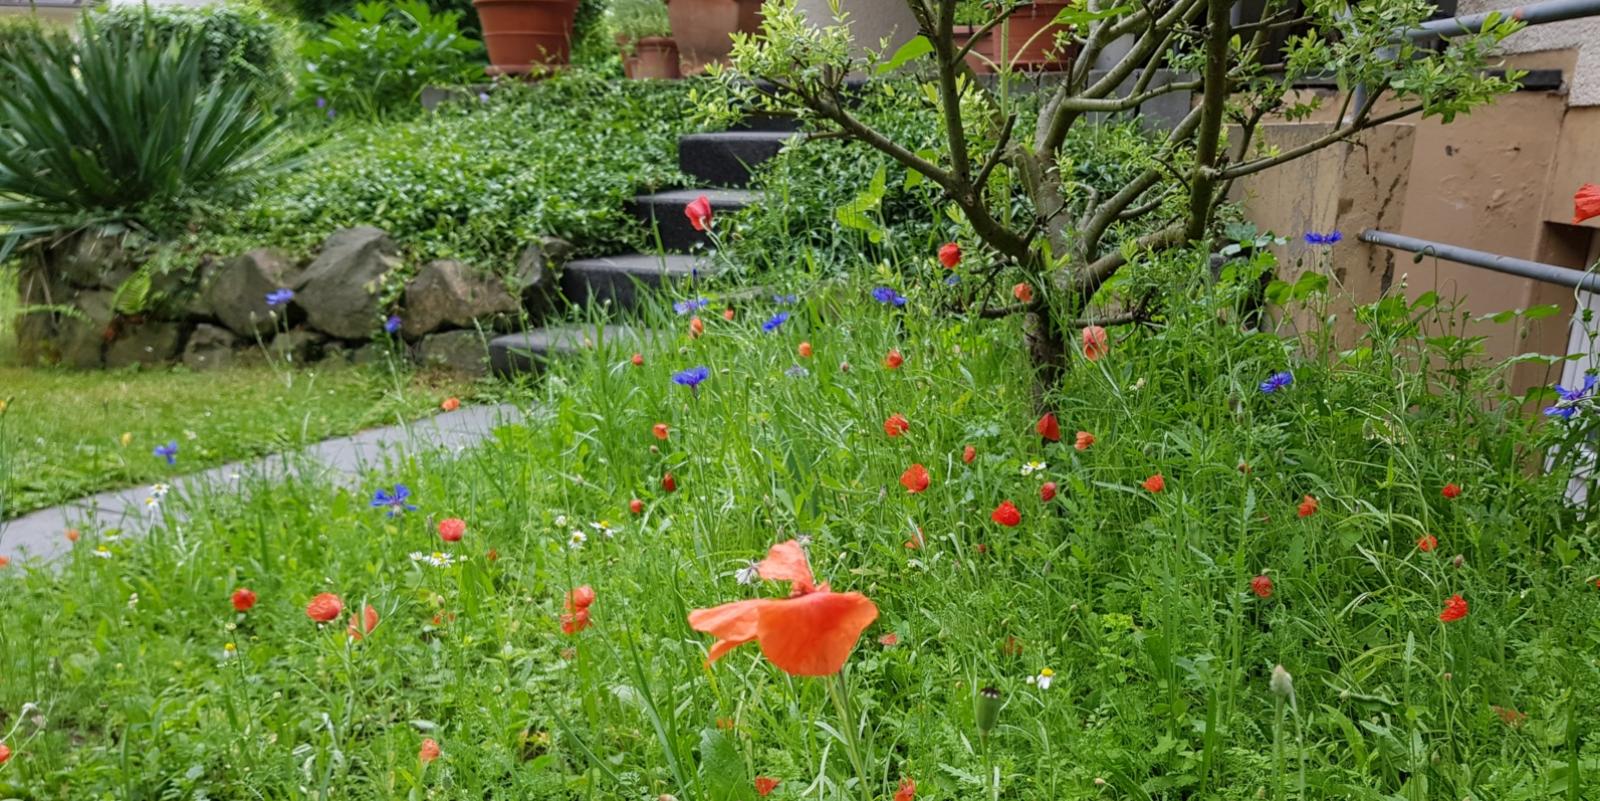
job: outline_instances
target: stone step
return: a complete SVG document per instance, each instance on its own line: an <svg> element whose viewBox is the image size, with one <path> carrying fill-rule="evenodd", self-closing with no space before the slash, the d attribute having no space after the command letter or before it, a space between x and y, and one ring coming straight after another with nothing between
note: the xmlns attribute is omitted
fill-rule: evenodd
<svg viewBox="0 0 1600 801"><path fill-rule="evenodd" d="M750 184L752 169L777 155L784 145L797 137L796 133L785 131L727 131L723 132L689 134L679 138L679 170L711 186L743 187Z"/></svg>
<svg viewBox="0 0 1600 801"><path fill-rule="evenodd" d="M498 337L490 341L488 346L490 367L496 374L507 376L516 374L541 372L545 364L556 359L582 354L602 347L617 350L620 358L642 349L652 337L653 331L635 326L570 324L546 327Z"/></svg>
<svg viewBox="0 0 1600 801"><path fill-rule="evenodd" d="M633 214L648 226L656 226L659 232L660 246L667 251L685 251L697 244L706 243L710 240L704 233L694 230L685 212L686 205L703 195L708 198L715 216L742 209L756 202L761 193L739 189L683 189L636 197L632 204Z"/></svg>
<svg viewBox="0 0 1600 801"><path fill-rule="evenodd" d="M709 275L712 266L705 256L665 254L626 254L620 255L571 261L564 266L561 278L562 293L568 302L578 306L609 304L621 309L631 309L640 304L639 289L658 289L667 284L685 281Z"/></svg>

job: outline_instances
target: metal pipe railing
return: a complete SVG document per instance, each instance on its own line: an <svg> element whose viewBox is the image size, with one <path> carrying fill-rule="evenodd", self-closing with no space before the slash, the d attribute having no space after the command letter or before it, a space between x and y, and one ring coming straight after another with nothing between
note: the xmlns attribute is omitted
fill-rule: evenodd
<svg viewBox="0 0 1600 801"><path fill-rule="evenodd" d="M1521 259L1373 229L1366 229L1357 237L1363 242L1436 257L1446 260L1503 273L1592 292L1600 292L1600 275L1561 266Z"/></svg>
<svg viewBox="0 0 1600 801"><path fill-rule="evenodd" d="M1600 0L1546 0L1500 10L1426 22L1413 29L1401 33L1396 39L1405 38L1415 39L1433 36L1450 36L1476 33L1481 29L1491 13L1497 14L1502 18L1510 17L1531 26L1600 15Z"/></svg>

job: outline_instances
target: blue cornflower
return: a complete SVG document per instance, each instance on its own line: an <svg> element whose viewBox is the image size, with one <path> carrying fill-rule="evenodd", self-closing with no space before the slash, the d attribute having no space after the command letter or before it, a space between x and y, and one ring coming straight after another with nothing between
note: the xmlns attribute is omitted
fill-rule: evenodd
<svg viewBox="0 0 1600 801"><path fill-rule="evenodd" d="M961 279L959 274L952 273L945 278L944 281L946 285L952 287L956 286L960 283Z"/></svg>
<svg viewBox="0 0 1600 801"><path fill-rule="evenodd" d="M328 103L327 99L324 97L318 96L315 102L316 108L320 110L326 108Z"/></svg>
<svg viewBox="0 0 1600 801"><path fill-rule="evenodd" d="M773 302L779 305L792 305L798 301L798 296L795 294L779 294L772 297Z"/></svg>
<svg viewBox="0 0 1600 801"><path fill-rule="evenodd" d="M391 315L386 320L384 324L384 331L389 334L394 334L401 328L402 322L401 318L397 315Z"/></svg>
<svg viewBox="0 0 1600 801"><path fill-rule="evenodd" d="M1294 378L1291 372L1287 371L1282 371L1273 374L1259 385L1260 391L1265 394L1272 394L1280 390L1285 389L1293 383Z"/></svg>
<svg viewBox="0 0 1600 801"><path fill-rule="evenodd" d="M880 303L889 304L898 307L904 306L906 302L905 298L891 288L883 286L879 286L874 288L871 293L873 299Z"/></svg>
<svg viewBox="0 0 1600 801"><path fill-rule="evenodd" d="M152 450L154 455L164 458L169 466L175 464L177 455L180 447L176 441L171 441L165 445L159 445Z"/></svg>
<svg viewBox="0 0 1600 801"><path fill-rule="evenodd" d="M490 100L490 96L485 92L480 92L478 95L478 100L482 103L488 103Z"/></svg>
<svg viewBox="0 0 1600 801"><path fill-rule="evenodd" d="M761 326L764 332L771 333L775 331L788 320L790 316L788 312L784 311L780 311L773 316Z"/></svg>
<svg viewBox="0 0 1600 801"><path fill-rule="evenodd" d="M411 492L406 485L396 483L391 491L380 488L376 490L370 503L373 508L388 508L388 516L392 517L406 511L415 511L418 507L408 502Z"/></svg>
<svg viewBox="0 0 1600 801"><path fill-rule="evenodd" d="M671 378L674 383L685 386L697 391L698 385L709 377L709 369L705 366L698 366L675 373Z"/></svg>
<svg viewBox="0 0 1600 801"><path fill-rule="evenodd" d="M706 307L710 301L705 298L697 298L690 300L676 302L673 307L676 313L681 315L690 313Z"/></svg>
<svg viewBox="0 0 1600 801"><path fill-rule="evenodd" d="M809 370L803 366L795 365L786 369L785 374L792 378L802 378L810 376Z"/></svg>
<svg viewBox="0 0 1600 801"><path fill-rule="evenodd" d="M1588 400L1597 382L1597 375L1588 373L1585 377L1583 386L1579 389L1567 389L1559 385L1554 386L1554 390L1558 393L1560 400L1554 405L1546 408L1543 413L1549 416L1554 416L1569 420L1578 410L1579 406L1583 401Z"/></svg>
<svg viewBox="0 0 1600 801"><path fill-rule="evenodd" d="M1306 244L1316 246L1330 246L1342 241L1342 233L1336 230L1325 234L1312 231L1306 232L1303 237Z"/></svg>
<svg viewBox="0 0 1600 801"><path fill-rule="evenodd" d="M269 292L266 296L266 302L269 307L277 307L282 306L290 302L294 296L294 290L286 288L282 288Z"/></svg>

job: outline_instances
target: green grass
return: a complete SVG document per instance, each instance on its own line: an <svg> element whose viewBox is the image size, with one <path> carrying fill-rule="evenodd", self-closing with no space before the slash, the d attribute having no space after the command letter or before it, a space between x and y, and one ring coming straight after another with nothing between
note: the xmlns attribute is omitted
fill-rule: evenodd
<svg viewBox="0 0 1600 801"><path fill-rule="evenodd" d="M310 445L326 438L427 416L447 396L469 397L475 390L470 380L442 373L392 375L382 369L324 367L286 371L259 366L199 373L180 369L147 371L76 371L0 366L0 397L9 401L0 424L0 509L7 518L106 489L162 480L230 461ZM169 466L152 452L156 444L179 442L178 465Z"/></svg>
<svg viewBox="0 0 1600 801"><path fill-rule="evenodd" d="M1239 329L1232 289L1197 287L1149 331L1118 331L1107 359L1075 364L1053 405L1067 437L1041 443L1016 323L944 319L940 270L922 258L908 263L900 312L865 300L862 283L839 293L795 286L805 299L774 334L759 329L773 309L746 308L732 324L711 313L699 340L668 310L650 315L670 332L631 367L628 346L602 348L551 373L529 419L476 450L397 464L353 492L298 481L185 500L190 518L135 541L89 534L58 568L0 572L0 733L16 754L0 771L0 795L34 798L309 798L750 799L756 775L782 780L771 799L889 799L901 777L915 777L918 799L1592 799L1600 608L1593 512L1561 501L1571 464L1536 470L1546 448L1582 438L1593 424L1540 426L1485 398L1497 375L1435 352L1465 342L1426 304L1365 311L1374 332L1348 353ZM735 574L774 543L804 535L818 579L871 597L881 611L843 671L843 719L826 680L785 676L747 644L706 669L707 638L686 626L688 610L785 591L737 583ZM306 618L306 601L324 591L376 610L382 622L361 642ZM558 630L564 593L582 583L594 586L593 626L571 637ZM982 685L998 687L1005 705L987 739L974 730L974 696ZM391 517L368 505L371 490L409 484L418 511ZM929 491L910 496L896 479L914 461L933 473ZM696 395L671 381L672 372L703 363L713 373ZM435 523L453 515L468 521L461 543L440 543ZM1021 526L999 527L989 514L1005 498L1021 507ZM1275 664L1293 674L1294 705L1268 688ZM1444 601L1459 592L1472 606L1465 620L1440 622ZM227 599L241 585L261 597L253 611L236 615ZM1256 384L1288 368L1295 384L1268 396ZM882 422L895 412L911 421L906 436L887 438ZM408 556L436 550L460 560L438 569ZM1270 599L1250 594L1251 578L1266 573L1276 586ZM443 746L438 762L418 761L424 737ZM1056 675L1048 691L1026 681L1048 666ZM1071 447L1077 429L1099 438L1086 452ZM907 357L899 371L880 364L890 347ZM1295 514L1305 494L1321 500L1315 515ZM1039 500L1044 479L1061 484L1056 501ZM1161 494L1140 488L1156 472L1167 480ZM1437 551L1418 550L1424 532L1438 536Z"/></svg>

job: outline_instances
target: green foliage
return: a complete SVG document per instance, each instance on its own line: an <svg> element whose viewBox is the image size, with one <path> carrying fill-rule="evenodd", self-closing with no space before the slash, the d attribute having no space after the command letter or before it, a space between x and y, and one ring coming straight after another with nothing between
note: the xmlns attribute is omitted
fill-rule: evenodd
<svg viewBox="0 0 1600 801"><path fill-rule="evenodd" d="M258 195L251 204L219 221L207 235L255 246L270 244L303 254L338 228L363 224L384 228L418 259L459 258L486 270L510 271L520 247L542 235L561 236L591 254L645 246L643 229L625 208L633 195L680 182L675 155L677 135L689 130L687 86L620 82L577 72L529 85L502 85L485 103L475 99L441 108L438 113L407 122L340 126L292 178Z"/></svg>
<svg viewBox="0 0 1600 801"><path fill-rule="evenodd" d="M0 65L16 61L45 42L62 46L69 40L67 28L43 25L33 14L0 16ZM10 77L0 69L0 87L7 86Z"/></svg>
<svg viewBox="0 0 1600 801"><path fill-rule="evenodd" d="M458 11L434 13L423 0L402 0L392 3L376 0L358 4L352 14L329 17L327 31L302 46L305 68L299 93L304 101L325 109L330 116L341 113L371 117L396 112L416 112L421 91L429 85L454 85L468 83L482 74L477 58L483 44L460 33Z"/></svg>
<svg viewBox="0 0 1600 801"><path fill-rule="evenodd" d="M661 0L612 0L607 16L608 26L613 35L632 41L652 36L670 36L671 30L666 4Z"/></svg>
<svg viewBox="0 0 1600 801"><path fill-rule="evenodd" d="M120 33L100 30L89 20L78 42L43 42L26 57L1 64L13 88L0 96L0 229L11 227L12 239L80 226L93 221L118 221L160 227L176 208L229 196L281 164L280 123L257 106L251 84L204 79L201 67L207 44L183 34L157 45Z"/></svg>
<svg viewBox="0 0 1600 801"><path fill-rule="evenodd" d="M116 36L145 43L150 47L160 47L180 36L193 40L200 49L200 69L202 80L209 81L220 78L226 84L253 82L262 98L275 101L286 98L292 78L290 63L293 47L289 31L277 17L264 9L242 2L192 8L177 6L133 5L110 5L94 14L94 27L104 36Z"/></svg>

